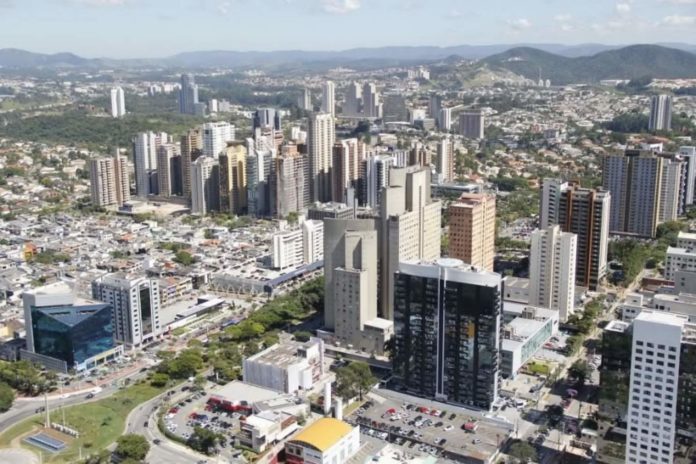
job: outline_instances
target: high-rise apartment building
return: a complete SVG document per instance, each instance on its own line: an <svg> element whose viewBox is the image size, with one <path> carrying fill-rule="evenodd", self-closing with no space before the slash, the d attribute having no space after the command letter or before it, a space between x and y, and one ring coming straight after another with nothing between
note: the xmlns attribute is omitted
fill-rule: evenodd
<svg viewBox="0 0 696 464"><path fill-rule="evenodd" d="M466 263L492 272L494 267L495 249L496 205L495 195L483 194L463 194L449 205L449 256L461 260Z"/></svg>
<svg viewBox="0 0 696 464"><path fill-rule="evenodd" d="M310 203L310 179L309 166L307 155L298 152L296 145L292 144L282 146L281 154L276 161L277 165L276 171L277 181L276 214L280 217L287 217L290 213L300 211L307 207Z"/></svg>
<svg viewBox="0 0 696 464"><path fill-rule="evenodd" d="M577 236L572 233L562 232L560 226L555 225L544 229L537 230L531 234L531 246L529 270L530 281L529 294L529 304L533 306L542 307L558 310L560 320L565 321L573 313L575 297L575 266L577 254Z"/></svg>
<svg viewBox="0 0 696 464"><path fill-rule="evenodd" d="M256 130L258 128L271 128L275 131L282 131L282 121L280 111L273 108L260 108L255 111L252 121L252 130Z"/></svg>
<svg viewBox="0 0 696 464"><path fill-rule="evenodd" d="M600 282L606 274L607 263L610 209L613 195L608 191L583 188L574 183L565 183L559 179L544 179L542 190L541 215L540 227L544 228L556 224L560 225L563 232L569 232L577 235L576 276L576 284L596 290Z"/></svg>
<svg viewBox="0 0 696 464"><path fill-rule="evenodd" d="M389 185L389 173L391 168L395 166L395 161L393 156L385 154L368 154L367 158L363 161L364 167L364 173L362 185L364 204L375 210L379 210L382 197L383 189Z"/></svg>
<svg viewBox="0 0 696 464"><path fill-rule="evenodd" d="M452 124L452 108L441 108L438 118L438 122L440 130L444 132L449 132L451 128Z"/></svg>
<svg viewBox="0 0 696 464"><path fill-rule="evenodd" d="M426 398L489 410L497 399L500 385L501 330L502 324L501 275L472 268L455 259L442 259L433 264L416 264L404 262L400 264L396 276L394 311L394 333L393 374L396 381L408 392Z"/></svg>
<svg viewBox="0 0 696 464"><path fill-rule="evenodd" d="M467 110L459 113L459 134L467 138L476 139L484 139L485 119L481 110Z"/></svg>
<svg viewBox="0 0 696 464"><path fill-rule="evenodd" d="M327 80L323 85L322 89L322 93L321 112L329 114L333 117L335 117L335 85L333 81Z"/></svg>
<svg viewBox="0 0 696 464"><path fill-rule="evenodd" d="M202 149L203 145L202 132L200 128L196 128L181 137L180 147L182 160L181 161L181 173L183 188L183 197L190 199L191 195L191 168L192 162L202 155Z"/></svg>
<svg viewBox="0 0 696 464"><path fill-rule="evenodd" d="M314 113L309 117L308 134L308 144L309 160L311 180L310 188L312 201L326 202L331 200L331 175L333 147L335 142L335 134L334 117L329 113Z"/></svg>
<svg viewBox="0 0 696 464"><path fill-rule="evenodd" d="M678 155L686 164L686 175L684 180L685 186L684 209L687 206L694 204L696 193L696 147L692 146L683 146L679 148Z"/></svg>
<svg viewBox="0 0 696 464"><path fill-rule="evenodd" d="M179 109L180 113L185 114L195 115L197 110L196 106L199 104L198 93L198 87L195 83L194 75L188 74L182 74L181 79L181 87L179 93Z"/></svg>
<svg viewBox="0 0 696 464"><path fill-rule="evenodd" d="M304 263L310 264L319 261L323 259L324 229L324 225L323 221L317 220L306 220L301 224L303 247L303 257Z"/></svg>
<svg viewBox="0 0 696 464"><path fill-rule="evenodd" d="M90 193L92 204L96 206L121 206L126 202L130 200L130 182L126 158L120 156L117 150L114 157L107 157L91 159L89 164L90 170Z"/></svg>
<svg viewBox="0 0 696 464"><path fill-rule="evenodd" d="M274 214L275 206L275 186L276 152L274 148L268 149L266 144L262 147L252 139L247 139L247 148L248 152L246 170L247 168L247 203L249 214L258 217L264 217Z"/></svg>
<svg viewBox="0 0 696 464"><path fill-rule="evenodd" d="M226 122L211 122L203 125L202 130L202 148L204 156L212 157L216 157L225 150L228 142L235 140L235 126L232 125Z"/></svg>
<svg viewBox="0 0 696 464"><path fill-rule="evenodd" d="M120 273L104 275L92 282L92 298L107 303L113 308L112 318L114 339L118 342L130 346L141 346L145 343L152 341L162 333L159 314L160 306L159 284L157 280L130 276Z"/></svg>
<svg viewBox="0 0 696 464"><path fill-rule="evenodd" d="M383 105L381 101L381 96L374 83L368 82L363 85L362 96L362 102L363 116L367 118L381 118L383 114Z"/></svg>
<svg viewBox="0 0 696 464"><path fill-rule="evenodd" d="M110 95L111 99L111 113L112 117L116 118L120 118L126 114L125 103L125 97L123 89L120 87L116 87L111 89Z"/></svg>
<svg viewBox="0 0 696 464"><path fill-rule="evenodd" d="M436 169L438 174L440 175L443 182L452 182L454 179L454 143L449 137L445 137L438 142L437 155L437 162Z"/></svg>
<svg viewBox="0 0 696 464"><path fill-rule="evenodd" d="M428 112L431 118L435 120L438 128L440 128L440 112L442 108L443 101L443 97L440 95L434 93L429 96Z"/></svg>
<svg viewBox="0 0 696 464"><path fill-rule="evenodd" d="M340 203L347 203L347 189L358 187L362 162L365 157L365 144L357 138L351 138L338 141L333 145L332 177L332 201Z"/></svg>
<svg viewBox="0 0 696 464"><path fill-rule="evenodd" d="M666 220L673 220L681 210L681 205L685 203L688 173L688 164L671 154L657 154L649 151L627 150L624 154L608 155L603 158L603 187L612 193L610 232L631 234L643 237L655 237L658 225Z"/></svg>
<svg viewBox="0 0 696 464"><path fill-rule="evenodd" d="M137 135L133 141L133 146L134 162L136 181L136 193L138 197L146 197L149 195L157 195L159 191L157 183L157 150L160 145L168 142L168 137L166 133L143 132Z"/></svg>
<svg viewBox="0 0 696 464"><path fill-rule="evenodd" d="M651 98L651 104L649 122L649 131L667 131L671 130L672 110L672 98L668 95L656 95Z"/></svg>
<svg viewBox="0 0 696 464"><path fill-rule="evenodd" d="M644 310L633 320L632 335L631 368L627 419L626 464L675 463L675 447L678 431L688 433L696 428L696 415L692 412L696 404L696 367L693 361L696 356L696 326L687 322L687 316Z"/></svg>
<svg viewBox="0 0 696 464"><path fill-rule="evenodd" d="M236 142L230 144L218 157L219 165L220 211L234 215L241 215L247 213L247 172L246 168L247 156L247 150L243 142Z"/></svg>
<svg viewBox="0 0 696 464"><path fill-rule="evenodd" d="M162 197L179 196L183 194L183 183L181 175L181 157L179 153L179 147L174 144L163 144L158 147L157 152L158 159L157 163L158 195Z"/></svg>
<svg viewBox="0 0 696 464"><path fill-rule="evenodd" d="M394 276L401 261L413 260L432 261L440 257L441 227L441 201L433 201L431 197L430 178L430 169L412 166L405 168L392 168L389 173L389 187L383 189L380 207L380 287L379 304L382 318L393 320Z"/></svg>
<svg viewBox="0 0 696 464"><path fill-rule="evenodd" d="M346 87L345 100L343 108L343 117L357 117L361 115L362 111L362 89L358 82L352 82Z"/></svg>
<svg viewBox="0 0 696 464"><path fill-rule="evenodd" d="M219 211L220 199L219 176L219 164L217 158L202 156L192 163L192 173L191 177L192 185L192 189L191 214L204 215L212 211Z"/></svg>
<svg viewBox="0 0 696 464"><path fill-rule="evenodd" d="M308 88L304 88L298 98L298 107L305 111L313 111L312 103L311 94Z"/></svg>

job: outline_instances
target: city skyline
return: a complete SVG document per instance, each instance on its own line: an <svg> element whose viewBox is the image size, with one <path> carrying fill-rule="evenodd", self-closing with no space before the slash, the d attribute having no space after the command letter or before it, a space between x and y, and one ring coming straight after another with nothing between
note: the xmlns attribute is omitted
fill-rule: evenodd
<svg viewBox="0 0 696 464"><path fill-rule="evenodd" d="M436 0L425 5L409 0L272 0L273 8L254 0L179 0L175 2L151 0L0 0L0 42L5 46L45 53L72 52L89 57L134 58L162 57L188 51L205 50L272 51L300 49L304 50L333 51L365 47L402 46L439 46L530 43L543 44L557 43L568 44L604 43L609 44L688 42L687 32L696 25L696 2L692 0L594 0L583 6L552 0L534 0L522 3L505 0L493 0L489 8L476 10L457 0ZM335 32L354 30L344 26L362 24L360 35ZM128 33L114 33L114 24L129 24ZM389 27L389 34L385 34L385 17L392 24L401 24L400 28ZM264 27L260 29L254 18L264 17ZM192 32L186 35L175 33L183 28ZM288 34L288 24L294 25L292 34ZM33 34L37 27L43 31L41 35ZM34 27L25 27L29 21Z"/></svg>

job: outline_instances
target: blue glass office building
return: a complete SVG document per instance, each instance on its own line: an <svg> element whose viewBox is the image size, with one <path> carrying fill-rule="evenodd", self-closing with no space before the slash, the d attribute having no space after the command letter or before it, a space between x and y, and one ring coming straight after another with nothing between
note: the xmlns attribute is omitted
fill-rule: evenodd
<svg viewBox="0 0 696 464"><path fill-rule="evenodd" d="M35 353L64 361L68 368L78 368L84 365L89 360L115 347L113 336L112 311L111 305L105 304L78 306L64 306L31 308L32 320L32 328Z"/></svg>

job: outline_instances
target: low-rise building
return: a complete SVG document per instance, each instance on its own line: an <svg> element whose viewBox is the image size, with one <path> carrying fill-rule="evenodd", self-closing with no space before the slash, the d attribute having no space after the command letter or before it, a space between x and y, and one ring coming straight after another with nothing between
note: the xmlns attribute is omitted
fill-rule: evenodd
<svg viewBox="0 0 696 464"><path fill-rule="evenodd" d="M675 280L677 271L686 271L691 272L696 271L696 233L679 232L677 243L677 247L668 247L666 255L665 270L665 277L670 280Z"/></svg>
<svg viewBox="0 0 696 464"><path fill-rule="evenodd" d="M295 416L286 412L270 411L263 411L260 413L247 417L245 421L241 423L241 429L237 437L241 445L251 448L258 453L262 453L271 446L281 441L296 431L299 427Z"/></svg>
<svg viewBox="0 0 696 464"><path fill-rule="evenodd" d="M307 427L288 441L285 446L287 464L344 464L360 449L360 436L359 429L339 420L331 418L322 418Z"/></svg>
<svg viewBox="0 0 696 464"><path fill-rule="evenodd" d="M281 335L280 342L248 358L243 361L243 378L246 383L271 389L280 392L293 394L299 390L310 390L324 373L324 344L322 340L314 338L304 343L290 340L288 334Z"/></svg>
<svg viewBox="0 0 696 464"><path fill-rule="evenodd" d="M504 326L501 354L501 374L509 378L514 378L519 371L552 336L558 331L559 311L529 306L525 306L519 315ZM510 305L506 304L504 309L506 313L510 310Z"/></svg>

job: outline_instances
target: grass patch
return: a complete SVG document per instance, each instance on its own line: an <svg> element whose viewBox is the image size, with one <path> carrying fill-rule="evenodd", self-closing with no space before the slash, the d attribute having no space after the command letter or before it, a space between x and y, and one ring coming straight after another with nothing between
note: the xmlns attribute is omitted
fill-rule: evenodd
<svg viewBox="0 0 696 464"><path fill-rule="evenodd" d="M57 455L44 455L44 462L58 463L67 462L74 462L81 446L83 456L105 449L123 433L127 416L136 406L151 399L165 390L153 387L147 383L138 383L101 400L65 408L65 425L80 431L80 437L72 441L66 450ZM36 426L42 426L43 415L37 415L24 421L9 429L0 435L0 447L9 447L12 441L28 432ZM52 421L62 422L63 414L59 408L51 411ZM29 450L34 448L26 446Z"/></svg>

